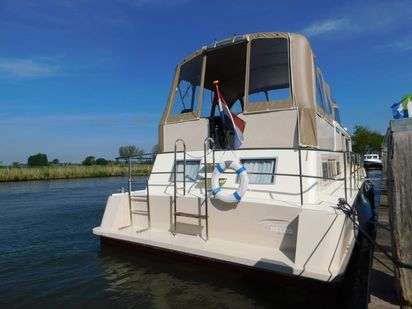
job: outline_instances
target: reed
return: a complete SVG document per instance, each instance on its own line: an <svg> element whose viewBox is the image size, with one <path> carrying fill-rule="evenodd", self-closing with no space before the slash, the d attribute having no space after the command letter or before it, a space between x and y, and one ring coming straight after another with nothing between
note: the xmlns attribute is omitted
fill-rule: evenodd
<svg viewBox="0 0 412 309"><path fill-rule="evenodd" d="M33 167L10 167L0 168L0 182L24 181L35 180L69 179L74 178L87 178L100 177L123 176L128 175L128 167L126 166L113 165L109 166L91 166L70 165L66 166ZM132 166L132 174L135 176L140 176L149 175L152 167L152 164L137 164Z"/></svg>

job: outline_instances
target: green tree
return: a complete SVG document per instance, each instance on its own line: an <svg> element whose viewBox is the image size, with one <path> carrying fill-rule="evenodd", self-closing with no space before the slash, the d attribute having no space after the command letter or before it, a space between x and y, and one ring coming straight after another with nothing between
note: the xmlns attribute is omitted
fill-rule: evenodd
<svg viewBox="0 0 412 309"><path fill-rule="evenodd" d="M94 156L89 156L85 158L86 159L82 161L82 164L86 166L87 166L95 165L96 164L96 160Z"/></svg>
<svg viewBox="0 0 412 309"><path fill-rule="evenodd" d="M371 150L380 150L383 140L384 136L375 131L369 130L366 126L354 126L354 132L352 136L352 141L353 151L358 153L362 153Z"/></svg>
<svg viewBox="0 0 412 309"><path fill-rule="evenodd" d="M51 164L58 165L59 164L59 160L56 158L52 160L51 163Z"/></svg>
<svg viewBox="0 0 412 309"><path fill-rule="evenodd" d="M48 159L46 154L39 153L35 155L29 156L27 161L28 166L32 167L35 166L47 166L48 164Z"/></svg>
<svg viewBox="0 0 412 309"><path fill-rule="evenodd" d="M108 165L108 161L106 159L102 158L98 158L98 160L97 158L95 162L96 164L97 165Z"/></svg>
<svg viewBox="0 0 412 309"><path fill-rule="evenodd" d="M131 156L140 155L144 153L144 150L140 148L133 145L125 145L127 146L123 146L119 147L118 152L119 150L119 156L122 157L127 157Z"/></svg>
<svg viewBox="0 0 412 309"><path fill-rule="evenodd" d="M160 149L158 144L155 144L152 148L152 160L154 161L156 157L157 154L159 153Z"/></svg>

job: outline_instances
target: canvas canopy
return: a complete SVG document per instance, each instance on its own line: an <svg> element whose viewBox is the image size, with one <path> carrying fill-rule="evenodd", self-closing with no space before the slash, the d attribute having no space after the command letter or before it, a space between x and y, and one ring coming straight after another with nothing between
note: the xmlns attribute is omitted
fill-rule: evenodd
<svg viewBox="0 0 412 309"><path fill-rule="evenodd" d="M212 96L214 80L219 79L224 86L222 92L229 105L238 104L243 114L279 111L287 109L294 109L298 111L298 141L300 145L317 147L318 143L317 138L316 113L332 124L335 119L334 112L338 113L338 106L331 98L330 89L321 76L321 81L317 80L319 71L315 65L315 58L309 43L304 36L293 33L266 32L237 36L223 40L202 48L184 59L177 67L167 106L161 120L160 126L171 123L175 123L199 119L206 104L206 97ZM317 102L317 91L321 92L322 103ZM317 83L321 85L319 90ZM214 111L212 107L212 116Z"/></svg>

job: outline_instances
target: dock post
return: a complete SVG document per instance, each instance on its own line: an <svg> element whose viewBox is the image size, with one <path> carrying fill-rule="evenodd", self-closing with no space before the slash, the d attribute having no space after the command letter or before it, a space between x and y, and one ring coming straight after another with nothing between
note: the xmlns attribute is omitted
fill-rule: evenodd
<svg viewBox="0 0 412 309"><path fill-rule="evenodd" d="M392 249L395 260L401 263L408 264L412 264L412 118L405 118L407 119L391 120L387 138L387 152L386 156L387 186L389 210L389 217L392 230ZM409 269L395 265L396 285L399 300L402 308L412 308L412 269Z"/></svg>

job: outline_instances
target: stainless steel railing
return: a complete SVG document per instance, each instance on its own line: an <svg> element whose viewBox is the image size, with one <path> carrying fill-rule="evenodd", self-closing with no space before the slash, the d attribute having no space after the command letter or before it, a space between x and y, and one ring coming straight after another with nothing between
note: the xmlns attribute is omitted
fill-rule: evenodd
<svg viewBox="0 0 412 309"><path fill-rule="evenodd" d="M351 196L353 188L356 188L361 179L362 160L360 155L350 151L339 151L327 149L318 149L298 147L271 147L269 148L243 148L239 151L248 150L289 150L296 151L298 156L298 173L274 173L248 172L248 174L255 175L264 175L294 177L299 177L299 186L300 204L303 205L304 201L303 197L304 193L303 182L303 178L309 178L323 180L343 181L344 185L344 192L345 200L348 200L348 191L351 190ZM343 167L343 177L329 177L313 175L307 175L303 173L302 160L302 151L321 152L337 153L342 155ZM173 171L161 171L151 172L151 174L169 174L173 173L174 177L173 183L174 187L174 231L176 231L176 223L177 179L177 174L183 174L183 197L186 193L186 146L184 140L178 139L175 143L174 152L174 167ZM215 165L215 155L216 153L214 140L211 138L206 138L204 142L204 178L205 215L199 217L206 218L206 238L208 238L208 206L207 161L207 150L212 148L213 154L213 168ZM132 179L132 164L134 159L143 162L153 161L154 153L146 153L127 157L122 157L116 158L127 160L128 166L128 188L130 216L132 216L131 196L133 180ZM183 171L179 172L177 166L177 153L183 152ZM149 182L146 180L146 186L149 214L150 212L149 193ZM183 150L179 151L176 149L179 143L183 145ZM235 172L228 172L229 175ZM217 150L221 152L226 150ZM172 152L163 152L167 154ZM148 216L150 223L150 214Z"/></svg>

